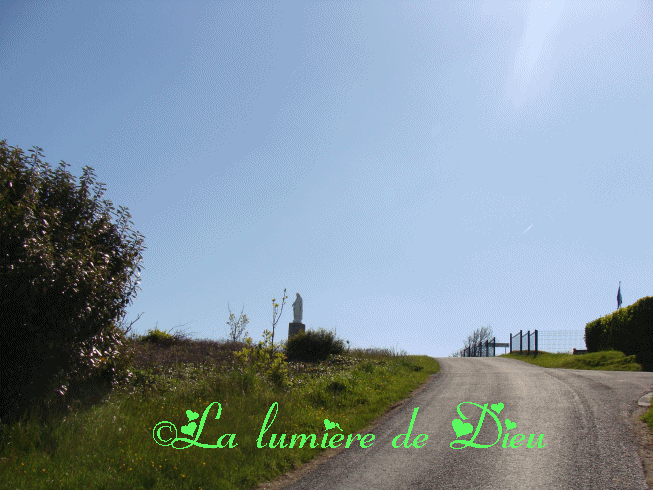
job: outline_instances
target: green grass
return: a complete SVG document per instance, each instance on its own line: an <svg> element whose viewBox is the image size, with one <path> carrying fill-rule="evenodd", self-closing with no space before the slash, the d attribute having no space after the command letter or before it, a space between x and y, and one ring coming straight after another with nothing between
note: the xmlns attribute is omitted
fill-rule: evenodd
<svg viewBox="0 0 653 490"><path fill-rule="evenodd" d="M274 402L278 403L278 412L273 424L262 439L266 445L272 434L316 434L319 444L325 431L324 418L337 423L345 435L362 430L394 403L401 400L439 369L437 362L428 356L410 356L385 349L355 349L322 363L289 363L290 386L279 388L251 370L233 368L233 354L242 344L187 340L165 347L142 342L135 337L127 345L136 352L132 379L111 391L98 385L87 386L68 404L42 412L32 412L29 418L0 427L0 456L1 488L13 489L245 489L275 478L313 458L325 449L306 446L280 449L258 448L256 441L269 408ZM198 426L204 411L214 401L222 404L221 418L216 421L217 404L211 409L198 442L213 445L224 434L234 434L238 447L209 449L193 446L183 450L161 445L154 441L153 429L159 422L168 421L177 428L177 437L189 437L181 433L181 426L187 423L186 409L199 413ZM165 429L159 433L164 440L175 436ZM340 432L332 428L330 436ZM176 447L186 445L177 441Z"/></svg>
<svg viewBox="0 0 653 490"><path fill-rule="evenodd" d="M538 351L538 355L515 352L498 356L521 360L528 363L547 368L580 369L616 371L642 371L641 365L635 362L635 355L627 357L621 352L615 351L600 352L576 355L564 353L550 353L543 351Z"/></svg>
<svg viewBox="0 0 653 490"><path fill-rule="evenodd" d="M642 366L635 361L636 355L625 356L623 352L615 351L608 351L575 355L563 353L557 353L555 354L542 351L538 351L538 355L530 354L515 352L508 354L503 354L496 357L505 357L520 360L532 364L547 368L616 371L642 371ZM653 405L639 418L643 421L648 424L653 435Z"/></svg>

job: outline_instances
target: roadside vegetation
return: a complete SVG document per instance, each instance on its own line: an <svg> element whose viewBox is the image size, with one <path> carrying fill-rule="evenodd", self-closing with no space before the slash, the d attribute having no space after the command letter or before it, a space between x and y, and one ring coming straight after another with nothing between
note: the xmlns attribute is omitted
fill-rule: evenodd
<svg viewBox="0 0 653 490"><path fill-rule="evenodd" d="M1 487L15 489L59 489L82 488L105 489L245 489L274 478L311 459L324 450L319 445L325 432L325 419L337 423L345 436L363 429L396 402L404 398L440 368L434 359L424 356L411 356L386 349L351 349L320 362L288 362L284 380L256 365L256 351L265 352L265 345L233 341L190 340L178 335L172 338L155 329L146 336L131 336L127 345L133 355L132 378L112 389L97 383L78 387L73 402L67 406L45 408L37 406L19 422L2 428L0 435L0 468L3 475ZM190 422L186 410L202 415L211 402L220 402L223 411L216 421L217 404L211 409L198 442L214 446L223 434L235 434L236 447L230 449L224 437L225 448L208 449L194 446L180 450L154 442L153 428L165 420L176 426L177 437L188 438L179 429ZM316 434L319 447L311 448L309 442L302 448L257 448L257 439L268 410L275 401L279 405L276 420L261 440L267 445L271 434ZM160 431L163 439L175 437L173 432ZM335 428L329 431L329 437L340 432ZM178 441L174 447L186 446Z"/></svg>
<svg viewBox="0 0 653 490"><path fill-rule="evenodd" d="M582 369L612 371L641 371L643 367L635 362L635 355L626 357L622 352L614 351L600 352L574 355L565 353L551 353L543 351L538 351L538 355L515 352L501 355L496 357L504 357L521 360L528 363L547 368L576 369Z"/></svg>

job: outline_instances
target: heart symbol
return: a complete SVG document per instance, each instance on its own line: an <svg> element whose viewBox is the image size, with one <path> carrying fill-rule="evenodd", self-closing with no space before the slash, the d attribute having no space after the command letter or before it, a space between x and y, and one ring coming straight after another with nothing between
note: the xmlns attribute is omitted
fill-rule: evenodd
<svg viewBox="0 0 653 490"><path fill-rule="evenodd" d="M496 412L498 414L504 408L504 404L502 403L498 403L500 404L492 404L490 408Z"/></svg>
<svg viewBox="0 0 653 490"><path fill-rule="evenodd" d="M337 426L339 430L343 431L342 430L337 423L335 423L328 420L330 419L324 419L324 424L327 431L332 429L336 427Z"/></svg>
<svg viewBox="0 0 653 490"><path fill-rule="evenodd" d="M452 426L455 432L457 437L464 435L470 434L473 430L473 426L469 423L465 423L459 419L454 419L452 422Z"/></svg>
<svg viewBox="0 0 653 490"><path fill-rule="evenodd" d="M199 416L199 414L191 410L186 410L186 414L190 422L198 418Z"/></svg>
<svg viewBox="0 0 653 490"><path fill-rule="evenodd" d="M508 431L512 429L516 428L516 423L513 422L508 419L506 419L505 423Z"/></svg>
<svg viewBox="0 0 653 490"><path fill-rule="evenodd" d="M195 431L196 427L196 423L194 422L190 422L189 424L181 427L181 432L191 437L192 437Z"/></svg>

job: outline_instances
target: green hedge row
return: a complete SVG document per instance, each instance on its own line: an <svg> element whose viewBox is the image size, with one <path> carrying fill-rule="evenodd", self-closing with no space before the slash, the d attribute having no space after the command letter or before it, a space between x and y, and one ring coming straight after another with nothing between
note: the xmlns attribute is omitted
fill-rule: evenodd
<svg viewBox="0 0 653 490"><path fill-rule="evenodd" d="M623 352L626 356L637 355L636 361L643 365L643 369L647 371L653 369L653 297L646 296L633 304L586 324L585 331L585 341L589 353L608 350L615 350Z"/></svg>

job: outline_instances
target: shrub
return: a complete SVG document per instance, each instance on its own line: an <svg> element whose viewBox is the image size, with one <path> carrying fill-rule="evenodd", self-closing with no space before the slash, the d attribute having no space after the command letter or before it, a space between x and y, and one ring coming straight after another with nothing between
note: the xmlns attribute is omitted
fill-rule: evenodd
<svg viewBox="0 0 653 490"><path fill-rule="evenodd" d="M167 332L158 329L158 323L156 328L148 330L146 335L141 338L141 342L148 342L153 343L158 345L169 346L174 344L176 340L174 336Z"/></svg>
<svg viewBox="0 0 653 490"><path fill-rule="evenodd" d="M52 415L51 407L59 408L61 412L70 404L74 405L80 393L92 391L96 394L107 393L121 382L129 380L133 375L130 369L134 358L134 353L129 348L126 335L128 330L123 329L122 324L117 326L112 322L108 327L91 339L74 346L68 343L62 350L68 357L70 367L68 371L62 369L50 379L48 388L41 397L35 397L29 401L29 406L36 409L47 418ZM99 360L94 354L102 355Z"/></svg>
<svg viewBox="0 0 653 490"><path fill-rule="evenodd" d="M287 387L289 383L288 374L288 366L286 360L286 356L280 352L276 352L272 342L272 333L264 329L264 341L260 341L257 346L253 346L251 337L246 337L246 346L239 352L235 353L235 361L236 367L242 371L252 370L263 374L274 384L278 387L283 388Z"/></svg>
<svg viewBox="0 0 653 490"><path fill-rule="evenodd" d="M95 195L90 199L89 186L94 184L93 168L84 167L79 189L62 161L54 173L46 162L41 172L40 148L35 147L33 162L28 162L21 149L7 146L3 139L0 144L0 299L0 345L11 346L13 356L0 356L0 416L4 420L14 418L27 407L31 399L49 395L56 380L56 390L63 394L72 378L84 377L100 365L106 366L116 353L120 335L111 325L124 314L138 283L132 284L132 273L140 270L142 237L132 241L123 236L130 215L125 208L119 207L117 225L111 222L112 202L104 200L99 206L98 200L104 190L101 183L94 186Z"/></svg>
<svg viewBox="0 0 653 490"><path fill-rule="evenodd" d="M336 340L334 334L323 329L316 331L309 330L305 332L300 332L289 339L285 347L286 355L290 361L318 362L326 360L331 355L341 355L345 350L344 343L341 339Z"/></svg>

